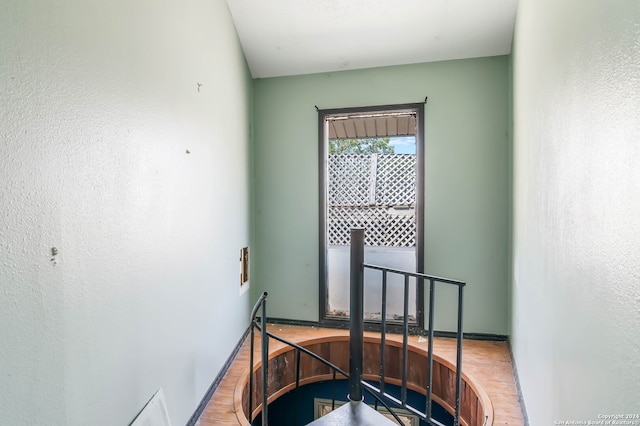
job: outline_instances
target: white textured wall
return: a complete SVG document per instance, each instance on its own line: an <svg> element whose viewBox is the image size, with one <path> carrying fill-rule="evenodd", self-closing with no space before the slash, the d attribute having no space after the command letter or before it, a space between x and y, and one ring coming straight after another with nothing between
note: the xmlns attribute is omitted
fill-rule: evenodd
<svg viewBox="0 0 640 426"><path fill-rule="evenodd" d="M225 1L220 0L152 1L42 0L2 0L0 18L0 425L127 425L156 390L163 386L173 424L185 424L246 327L249 300L238 292L238 250L248 242L250 80ZM50 248L58 247L57 265L50 261Z"/></svg>
<svg viewBox="0 0 640 426"><path fill-rule="evenodd" d="M514 135L513 348L531 425L552 425L554 420L598 420L598 415L640 413L640 2L633 0L520 0L514 43Z"/></svg>

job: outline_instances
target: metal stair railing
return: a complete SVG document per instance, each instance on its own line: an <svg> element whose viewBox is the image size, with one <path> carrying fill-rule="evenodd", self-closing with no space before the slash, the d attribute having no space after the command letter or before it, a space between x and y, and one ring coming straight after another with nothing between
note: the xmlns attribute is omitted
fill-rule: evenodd
<svg viewBox="0 0 640 426"><path fill-rule="evenodd" d="M251 419L253 408L253 387L254 343L254 329L260 330L262 347L261 359L261 366L263 386L262 405L262 426L268 426L268 356L268 339L271 338L294 348L296 352L296 382L295 389L299 388L300 366L300 354L303 353L315 359L330 368L333 376L332 380L334 383L338 374L350 380L350 375L339 367L307 349L299 345L267 331L265 318L266 318L265 308L267 295L265 291L256 303L251 314L250 335L251 343L250 366L249 403L249 410L248 414L250 423L253 424ZM389 405L375 392L371 392L371 385L360 379L361 384L372 396L376 401L383 405L399 424L402 425L402 421ZM257 313L261 308L262 314L259 321L256 319ZM332 398L332 409L335 409L335 391Z"/></svg>
<svg viewBox="0 0 640 426"><path fill-rule="evenodd" d="M249 417L252 424L253 398L254 328L261 332L262 358L261 366L263 387L262 404L262 426L268 426L268 339L272 338L294 348L296 352L296 390L299 386L300 366L300 354L305 353L332 369L334 382L338 373L349 380L349 399L353 401L362 401L362 390L367 391L375 400L383 405L401 426L403 422L386 401L390 402L407 410L429 424L436 426L446 426L432 417L432 397L435 290L435 283L457 286L458 291L457 304L456 380L454 416L454 426L460 426L461 385L462 381L463 304L463 292L466 282L421 273L411 272L364 263L364 228L351 228L350 299L350 370L348 374L340 368L305 348L267 331L266 326L266 304L267 292L263 293L252 310L250 327L251 333L250 373L249 394ZM423 412L407 404L408 341L409 329L408 314L409 292L409 282L411 277L415 278L417 286L423 286L426 280L429 284L429 314L427 334L428 338L427 363L426 396L425 411ZM398 274L404 276L403 333L400 400L385 391L385 354L387 327L386 312L387 274ZM382 274L381 337L380 342L380 386L377 387L363 380L363 342L364 318L363 313L364 269L379 270ZM262 310L259 325L256 319L258 310ZM333 393L332 410L335 405L335 392Z"/></svg>
<svg viewBox="0 0 640 426"><path fill-rule="evenodd" d="M432 417L432 408L433 350L434 330L435 284L440 283L457 286L458 290L457 307L456 382L454 416L454 426L460 426L460 413L462 368L463 310L463 292L466 282L419 273L403 271L397 269L368 264L364 263L364 228L351 228L351 284L353 289L354 279L358 280L363 279L365 268L382 271L381 337L380 342L380 388L370 385L366 386L371 392L375 392L414 414L431 425L444 426ZM429 281L429 303L427 369L425 413L407 404L408 339L409 331L408 314L409 292L409 277L415 278L418 286L424 286L425 281ZM385 354L387 327L386 312L387 280L387 274L398 274L404 276L403 327L402 361L401 372L401 395L400 400L384 391L385 379ZM359 318L361 313L356 312Z"/></svg>
<svg viewBox="0 0 640 426"><path fill-rule="evenodd" d="M435 283L439 282L458 286L458 298L456 344L456 386L455 393L454 426L460 426L460 417L462 357L462 311L464 282L417 273L412 273L369 264L363 264L364 268L380 270L383 274L382 284L383 288L382 295L383 299L382 310L381 336L380 343L381 348L380 375L380 388L372 387L372 391L376 391L394 403L411 412L430 424L444 426L432 417L432 406L433 350L434 330L433 326L435 287ZM429 323L427 331L427 373L426 402L425 413L407 405L408 338L408 299L409 277L417 278L418 285L422 285L420 281L429 281ZM386 283L388 273L400 274L405 276L404 285L405 300L404 305L403 332L401 378L401 398L398 399L384 391L385 375L385 365L386 323Z"/></svg>
<svg viewBox="0 0 640 426"><path fill-rule="evenodd" d="M253 399L254 377L253 373L255 340L254 330L257 326L261 332L261 366L263 391L262 400L262 425L266 426L268 417L268 345L269 341L266 334L266 301L268 293L264 292L254 306L251 313L250 338L250 366L249 389L249 406L248 415L251 424L251 418L253 410ZM256 322L256 317L259 310L263 311L260 318L260 327Z"/></svg>

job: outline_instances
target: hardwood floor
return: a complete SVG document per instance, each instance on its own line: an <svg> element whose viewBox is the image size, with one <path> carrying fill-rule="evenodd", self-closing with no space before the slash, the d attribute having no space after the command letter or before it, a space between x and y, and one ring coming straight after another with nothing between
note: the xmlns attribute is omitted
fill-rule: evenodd
<svg viewBox="0 0 640 426"><path fill-rule="evenodd" d="M481 386L490 398L493 405L494 418L493 425L507 425L522 426L524 423L515 385L511 361L507 343L475 340L465 340L463 344L463 371L476 384ZM248 372L249 362L249 343L248 338L243 344L235 359L196 424L202 426L248 425L243 415L237 416L235 410L239 405L236 389L239 383ZM296 343L333 336L348 336L348 330L343 330L271 324L267 327L271 332ZM436 338L434 344L434 353L455 365L455 339ZM418 341L418 336L410 336L409 345L426 350L427 343ZM271 338L268 352L273 353L285 346ZM388 335L387 339L402 340L400 335ZM378 334L366 331L364 336L377 336ZM259 336L256 341L256 353L259 353ZM260 358L258 354L255 358L257 363Z"/></svg>

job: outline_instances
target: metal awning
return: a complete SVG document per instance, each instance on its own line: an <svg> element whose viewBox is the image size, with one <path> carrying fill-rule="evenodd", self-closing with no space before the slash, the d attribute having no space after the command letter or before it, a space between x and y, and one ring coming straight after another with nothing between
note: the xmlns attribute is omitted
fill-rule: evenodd
<svg viewBox="0 0 640 426"><path fill-rule="evenodd" d="M416 116L414 111L395 111L391 112L372 113L364 115L342 116L331 116L327 118L329 129L329 139L353 139L404 136L416 136Z"/></svg>

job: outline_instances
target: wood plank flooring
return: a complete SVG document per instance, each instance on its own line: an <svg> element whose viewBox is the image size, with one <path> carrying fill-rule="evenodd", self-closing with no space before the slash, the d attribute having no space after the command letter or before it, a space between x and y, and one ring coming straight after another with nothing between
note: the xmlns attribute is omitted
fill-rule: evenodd
<svg viewBox="0 0 640 426"><path fill-rule="evenodd" d="M524 423L515 385L511 361L507 343L475 340L465 340L463 344L463 370L475 383L480 385L489 396L492 402L494 411L494 425L524 426ZM247 339L197 422L197 426L207 426L248 425L247 421L241 422L235 412L234 397L238 383L248 371L249 357L249 343ZM348 335L348 330L341 330L321 328L270 324L267 328L273 333L296 343L308 340L330 336L341 336ZM436 338L434 344L434 353L455 364L455 339ZM418 341L418 336L410 336L409 344L418 348L426 349L427 343ZM285 345L271 339L269 345L269 352L273 353ZM255 361L259 362L259 336L257 336ZM400 335L388 335L387 339L402 340ZM365 332L365 335L377 336L377 333Z"/></svg>

